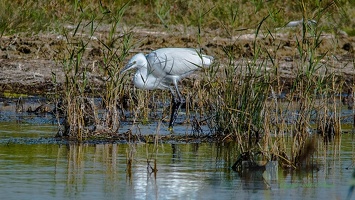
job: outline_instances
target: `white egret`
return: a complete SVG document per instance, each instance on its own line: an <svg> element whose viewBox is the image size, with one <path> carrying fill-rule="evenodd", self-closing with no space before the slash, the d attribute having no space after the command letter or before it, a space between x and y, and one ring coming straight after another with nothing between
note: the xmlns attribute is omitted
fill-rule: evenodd
<svg viewBox="0 0 355 200"><path fill-rule="evenodd" d="M128 70L137 68L137 71L133 80L136 87L149 90L156 89L170 89L173 97L173 106L169 125L169 129L172 129L176 117L181 106L185 101L178 88L178 82L182 79L201 68L208 67L213 63L213 57L199 53L199 50L188 48L160 48L146 55L139 53L133 56L121 72L122 73ZM177 96L176 98L175 92Z"/></svg>

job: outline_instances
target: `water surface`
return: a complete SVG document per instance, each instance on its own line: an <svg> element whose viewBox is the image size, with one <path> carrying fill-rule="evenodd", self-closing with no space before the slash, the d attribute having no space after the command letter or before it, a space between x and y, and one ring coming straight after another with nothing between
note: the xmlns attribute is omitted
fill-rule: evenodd
<svg viewBox="0 0 355 200"><path fill-rule="evenodd" d="M35 125L3 123L0 129L0 199L323 199L345 199L349 188L349 183L353 169L352 163L354 159L353 153L355 144L351 134L344 134L340 141L330 143L319 148L316 161L320 171L298 172L284 171L280 169L277 172L277 179L271 180L265 180L259 173L245 174L240 174L230 169L237 158L237 145L233 143L218 144L214 143L192 144L85 144L67 144L51 142L45 143L46 139L37 138L52 138L56 131L56 126L48 125ZM155 158L158 171L153 174L148 167L147 160L153 167ZM133 160L131 171L127 166L127 159L130 155Z"/></svg>

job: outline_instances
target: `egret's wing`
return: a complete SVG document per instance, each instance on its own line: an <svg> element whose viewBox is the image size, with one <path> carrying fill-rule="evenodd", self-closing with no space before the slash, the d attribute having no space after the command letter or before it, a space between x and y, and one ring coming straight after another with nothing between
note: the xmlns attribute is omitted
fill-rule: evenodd
<svg viewBox="0 0 355 200"><path fill-rule="evenodd" d="M198 69L204 66L208 66L212 63L213 57L200 54L194 49L184 48L162 48L152 52L146 56L148 61L150 70L154 76L158 77L162 77L168 75L172 75L183 76L189 74Z"/></svg>

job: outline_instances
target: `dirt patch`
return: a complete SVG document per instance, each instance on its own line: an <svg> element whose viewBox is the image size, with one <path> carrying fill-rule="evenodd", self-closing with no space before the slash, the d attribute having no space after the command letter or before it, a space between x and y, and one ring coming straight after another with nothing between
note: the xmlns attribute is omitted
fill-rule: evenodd
<svg viewBox="0 0 355 200"><path fill-rule="evenodd" d="M32 36L19 35L9 36L3 36L0 41L0 92L34 94L34 95L51 93L55 92L53 77L56 76L56 84L62 84L64 80L63 65L60 60L65 56L66 50L68 44L63 36L54 34L41 34ZM254 40L255 35L247 31L243 33L239 32L234 36L226 36L222 34L220 30L210 30L203 32L201 39L202 47L207 54L213 55L220 64L227 63L226 50L230 51L235 59L236 64L243 64L244 61L253 57ZM344 35L339 35L325 34L320 37L322 41L318 50L319 55L325 54L328 55L319 62L328 67L347 80L351 82L355 74L354 66L353 62L354 58L354 52L355 38ZM150 29L136 28L131 30L136 45L131 50L132 54L138 52L148 52L155 49L163 47L198 47L197 35L195 30L184 30L176 26L175 31L167 31L159 29ZM297 28L292 30L281 31L272 35L266 35L260 34L258 37L258 43L264 52L267 52L274 57L276 64L280 71L280 76L291 80L294 75L295 62L298 58L296 37L299 31ZM102 61L102 44L96 39L88 47L86 61L88 66L95 66L95 63ZM94 69L89 72L91 82L95 80L98 86L103 85L102 75L98 74ZM107 32L103 29L94 34L96 38L102 38ZM259 58L268 58L266 53Z"/></svg>

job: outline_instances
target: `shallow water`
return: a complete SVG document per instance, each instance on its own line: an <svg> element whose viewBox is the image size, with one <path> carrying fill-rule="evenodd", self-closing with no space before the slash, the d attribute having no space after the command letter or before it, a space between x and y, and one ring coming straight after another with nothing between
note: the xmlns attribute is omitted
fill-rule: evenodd
<svg viewBox="0 0 355 200"><path fill-rule="evenodd" d="M193 144L160 144L155 147L151 144L61 144L41 142L43 138L52 137L56 131L56 127L49 125L35 125L2 123L0 130L0 191L1 199L147 199L323 199L344 199L348 192L353 166L355 142L351 134L344 134L339 142L335 141L319 148L317 161L320 171L298 172L286 172L279 169L276 178L269 179L264 177L258 172L239 174L230 169L237 158L237 145L232 143L220 144L213 143ZM147 159L153 167L155 158L158 171L154 173L147 169ZM131 171L127 167L127 156L131 151L133 160Z"/></svg>

